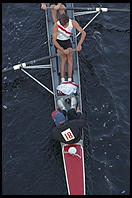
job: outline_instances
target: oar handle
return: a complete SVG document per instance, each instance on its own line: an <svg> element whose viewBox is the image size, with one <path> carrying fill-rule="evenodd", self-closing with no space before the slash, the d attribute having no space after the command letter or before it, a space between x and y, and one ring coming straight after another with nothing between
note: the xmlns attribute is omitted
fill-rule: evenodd
<svg viewBox="0 0 132 198"><path fill-rule="evenodd" d="M77 51L77 49L75 48L73 49L69 49L70 51L70 53ZM58 52L58 56L64 55L64 53L62 52Z"/></svg>
<svg viewBox="0 0 132 198"><path fill-rule="evenodd" d="M62 54L64 53L58 52L57 54L53 55L40 58L32 61L26 62L26 65L33 64L34 64L41 61L48 59L51 59L61 55ZM71 53L72 52L76 51L76 47L75 49L71 49Z"/></svg>
<svg viewBox="0 0 132 198"><path fill-rule="evenodd" d="M51 59L59 55L57 54L55 54L55 55L43 57L38 59L27 62L26 61L26 65L33 64L34 64L41 61L48 59Z"/></svg>

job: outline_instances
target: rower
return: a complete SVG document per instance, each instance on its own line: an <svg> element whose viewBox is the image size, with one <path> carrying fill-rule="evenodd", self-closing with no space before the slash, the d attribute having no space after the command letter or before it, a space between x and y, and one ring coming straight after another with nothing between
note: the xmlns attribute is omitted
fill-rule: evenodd
<svg viewBox="0 0 132 198"><path fill-rule="evenodd" d="M61 63L60 67L61 73L61 82L65 81L65 65L68 60L68 81L70 81L72 80L72 76L73 60L72 53L73 49L72 48L72 44L70 39L70 35L71 37L73 27L78 30L81 34L81 37L76 49L78 51L80 51L82 48L82 44L85 38L86 34L85 32L80 26L77 22L76 20L71 20L66 13L62 14L61 13L60 19L54 24L53 29L53 39L52 41L55 47L57 48L57 52L61 54Z"/></svg>
<svg viewBox="0 0 132 198"><path fill-rule="evenodd" d="M51 113L53 121L54 119L55 126L52 131L52 139L57 140L63 143L68 144L73 144L79 142L80 138L81 140L82 133L82 129L85 125L86 127L86 120L84 119L82 114L79 108L77 107L76 109L77 102L76 97L73 95L71 98L71 107L68 111L65 106L65 102L63 97L59 99L58 99L57 103L59 107L60 110L56 110Z"/></svg>

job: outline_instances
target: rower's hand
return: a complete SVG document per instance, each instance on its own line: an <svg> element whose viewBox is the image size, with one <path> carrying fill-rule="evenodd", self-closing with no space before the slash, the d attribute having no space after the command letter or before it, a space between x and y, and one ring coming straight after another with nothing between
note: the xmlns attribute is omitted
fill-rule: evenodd
<svg viewBox="0 0 132 198"><path fill-rule="evenodd" d="M68 55L70 53L69 49L65 49L64 51L63 49L63 53L66 55Z"/></svg>
<svg viewBox="0 0 132 198"><path fill-rule="evenodd" d="M46 10L47 8L46 4L45 3L41 3L41 9L42 9Z"/></svg>
<svg viewBox="0 0 132 198"><path fill-rule="evenodd" d="M71 52L70 51L69 49L62 49L64 48L57 50L57 52L61 55L67 55Z"/></svg>
<svg viewBox="0 0 132 198"><path fill-rule="evenodd" d="M76 112L81 112L78 106Z"/></svg>
<svg viewBox="0 0 132 198"><path fill-rule="evenodd" d="M76 49L78 50L76 51L81 51L82 50L82 46L80 45L78 45Z"/></svg>
<svg viewBox="0 0 132 198"><path fill-rule="evenodd" d="M57 5L53 7L55 8L53 9L58 10L60 7L60 5Z"/></svg>

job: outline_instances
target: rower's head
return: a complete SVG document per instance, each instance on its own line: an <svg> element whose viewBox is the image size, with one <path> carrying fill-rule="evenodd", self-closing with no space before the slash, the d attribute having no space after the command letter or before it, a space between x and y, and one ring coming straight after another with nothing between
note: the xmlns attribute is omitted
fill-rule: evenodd
<svg viewBox="0 0 132 198"><path fill-rule="evenodd" d="M63 113L62 113L58 111L53 111L51 115L56 125L56 126L61 125L65 123L66 119Z"/></svg>
<svg viewBox="0 0 132 198"><path fill-rule="evenodd" d="M62 5L59 7L64 8L65 8L65 9L60 9L58 10L60 15L64 14L66 11L65 11L66 7L64 4L60 4Z"/></svg>
<svg viewBox="0 0 132 198"><path fill-rule="evenodd" d="M60 20L59 18L60 23L63 27L65 25L69 22L69 18L67 14L65 13L64 13L60 15Z"/></svg>

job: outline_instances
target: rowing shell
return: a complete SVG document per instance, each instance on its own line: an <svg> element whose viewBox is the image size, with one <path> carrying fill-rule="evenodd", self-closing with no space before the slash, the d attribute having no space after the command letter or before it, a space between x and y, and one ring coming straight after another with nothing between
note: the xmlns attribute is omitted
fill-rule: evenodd
<svg viewBox="0 0 132 198"><path fill-rule="evenodd" d="M83 139L83 130L82 132L82 137L80 141L78 143L70 145L62 143L61 144L62 153L65 173L68 192L69 195L85 195L85 177L84 160ZM57 106L57 99L59 98L56 87L60 84L60 59L61 58L57 57L55 58L50 60L51 69L52 83L54 95L54 97L55 109ZM80 82L79 62L78 57L78 52L74 52L73 55L73 64L74 62L73 69L73 81L77 84L78 84L77 96L76 96L80 110L82 111L81 89ZM55 54L56 52L54 45L52 44L52 40L53 24L51 14L51 9L50 11L49 9L45 11L46 17L47 32L49 51L49 55L51 56ZM74 28L71 38L72 46L74 50L77 46L76 30ZM69 18L74 19L73 10L67 10L67 15L68 13ZM73 3L67 3L66 6L69 7L73 7ZM67 75L67 64L65 68L66 73ZM70 108L69 104L66 104L67 108ZM47 3L48 8L49 7L49 3ZM62 96L60 97L64 97L66 96Z"/></svg>

